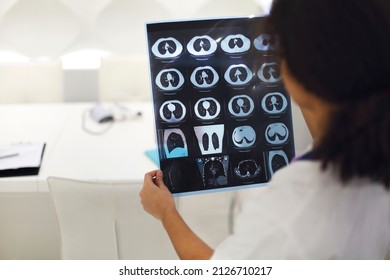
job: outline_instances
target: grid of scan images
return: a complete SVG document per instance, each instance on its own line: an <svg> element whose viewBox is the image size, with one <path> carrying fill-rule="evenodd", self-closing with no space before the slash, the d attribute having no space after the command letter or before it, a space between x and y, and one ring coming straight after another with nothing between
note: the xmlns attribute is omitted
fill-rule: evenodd
<svg viewBox="0 0 390 280"><path fill-rule="evenodd" d="M295 154L292 125L291 103L280 76L277 41L267 30L264 17L254 17L155 23L147 24L148 45L155 120L160 166L164 174L164 182L173 194L266 184L277 170L287 165Z"/></svg>

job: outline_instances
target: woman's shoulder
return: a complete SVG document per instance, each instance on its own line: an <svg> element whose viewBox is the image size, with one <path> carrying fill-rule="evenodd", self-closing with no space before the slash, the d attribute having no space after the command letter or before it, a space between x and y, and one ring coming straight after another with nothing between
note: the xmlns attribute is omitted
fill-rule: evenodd
<svg viewBox="0 0 390 280"><path fill-rule="evenodd" d="M298 258L313 259L378 258L383 252L374 249L388 241L387 235L381 239L371 238L370 231L374 228L381 232L389 230L389 217L390 195L383 186L361 178L354 179L347 183L343 183L338 177L336 169L330 168L323 170L319 161L303 160L293 163L277 172L267 187L255 189L253 195L242 203L242 210L235 222L235 233L216 249L215 258L232 258L232 257L260 259L264 258L283 259L294 259ZM380 217L371 219L379 213Z"/></svg>
<svg viewBox="0 0 390 280"><path fill-rule="evenodd" d="M275 173L274 177L270 180L269 185L270 187L289 186L295 188L309 188L313 189L320 188L326 188L330 190L348 189L350 187L357 190L368 187L372 189L375 188L385 189L383 185L375 182L368 178L360 177L353 178L347 181L341 180L338 168L332 165L328 165L325 169L320 161L316 160L312 160L302 160L294 161L289 165Z"/></svg>
<svg viewBox="0 0 390 280"><path fill-rule="evenodd" d="M313 160L300 160L293 162L289 165L281 169L274 174L273 178L269 181L269 186L273 187L276 186L287 186L301 188L311 187L312 188L321 185L325 180L328 185L330 180L334 183L338 183L338 179L334 176L336 175L334 171L328 170L323 170L321 166L321 162Z"/></svg>
<svg viewBox="0 0 390 280"><path fill-rule="evenodd" d="M257 213L267 211L273 212L276 216L283 217L293 217L293 212L301 213L302 209L312 209L306 214L314 213L319 209L333 212L333 208L336 204L340 207L340 211L349 211L357 207L367 207L374 202L384 205L389 205L390 199L390 193L380 184L364 178L356 178L344 183L339 177L336 169L332 167L325 169L322 168L321 162L310 160L303 160L294 162L277 172L263 191L255 193L247 202L245 207L250 211Z"/></svg>

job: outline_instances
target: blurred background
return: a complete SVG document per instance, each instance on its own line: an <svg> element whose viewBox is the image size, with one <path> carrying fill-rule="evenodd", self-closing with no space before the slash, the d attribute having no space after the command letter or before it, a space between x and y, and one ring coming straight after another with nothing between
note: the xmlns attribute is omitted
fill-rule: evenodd
<svg viewBox="0 0 390 280"><path fill-rule="evenodd" d="M149 82L146 47L145 22L182 19L261 15L268 11L271 0L199 0L195 1L183 0L145 0L141 1L123 0L0 0L0 103L37 102L122 101L143 101L150 100Z"/></svg>
<svg viewBox="0 0 390 280"><path fill-rule="evenodd" d="M0 143L39 141L48 143L39 176L0 177L0 259L44 259L77 258L81 256L64 255L69 245L70 251L84 249L83 254L90 252L78 245L90 240L92 257L106 259L113 257L93 253L96 248L103 248L102 244L123 250L118 253L120 258L165 258L175 256L171 245L160 224L142 210L138 196L144 173L155 168L155 164L145 156L145 149L155 147L152 131L151 97L146 41L145 23L169 20L185 20L197 18L235 17L267 14L272 0L17 0L0 0ZM239 197L233 192L221 192L204 196L188 196L177 201L180 212L194 229L212 245L218 244L232 229L233 217L240 207L240 199L253 196L251 190L242 190ZM97 102L113 104L122 102L131 109L144 110L142 118L116 123L108 133L95 135L86 129L86 123L95 128L100 125L86 121L85 114ZM72 195L69 206L56 209L65 209L64 213L69 213L71 225L65 225L60 229L53 202L50 197L47 180L49 176L91 181L90 193L92 200L82 192L84 183L72 181L64 187L75 195L82 195L77 206ZM303 152L312 140L299 110L293 105L295 146L297 153ZM106 211L107 217L115 216L123 224L118 228L119 236L102 237L103 242L97 242L97 233L105 234L112 228L102 223L113 221L102 218L86 206L85 201L94 201L98 195L97 211ZM126 181L126 185L107 187L106 183ZM86 239L79 243L80 232L85 233ZM101 229L95 231L95 225L104 225ZM138 135L134 138L134 131L144 131ZM66 244L67 236L75 237ZM160 249L162 255L156 255L156 248ZM72 209L77 213L72 216L68 209ZM115 234L118 227L115 220ZM127 182L132 181L129 189Z"/></svg>

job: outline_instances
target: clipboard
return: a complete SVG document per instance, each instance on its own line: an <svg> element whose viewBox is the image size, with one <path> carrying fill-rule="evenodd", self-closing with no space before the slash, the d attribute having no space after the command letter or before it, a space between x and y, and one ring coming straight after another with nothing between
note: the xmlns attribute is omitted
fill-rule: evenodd
<svg viewBox="0 0 390 280"><path fill-rule="evenodd" d="M16 144L12 144L0 145L1 156L0 159L0 177L30 176L34 175L38 175L41 166L44 153L46 145L46 143L18 143Z"/></svg>

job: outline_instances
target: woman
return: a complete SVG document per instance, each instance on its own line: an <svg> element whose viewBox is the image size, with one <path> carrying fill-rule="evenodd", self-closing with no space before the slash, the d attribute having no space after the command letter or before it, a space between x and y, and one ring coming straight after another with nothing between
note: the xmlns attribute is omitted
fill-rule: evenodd
<svg viewBox="0 0 390 280"><path fill-rule="evenodd" d="M140 194L144 209L161 221L169 235L180 258L187 259L356 259L383 259L390 248L390 191L390 94L390 2L386 0L275 0L270 17L271 26L279 37L282 51L281 67L285 85L292 98L300 107L314 139L312 151L275 174L266 191L246 204L236 221L234 233L213 250L191 231L177 212L171 194L163 183L161 171L153 171L146 174L143 188Z"/></svg>

